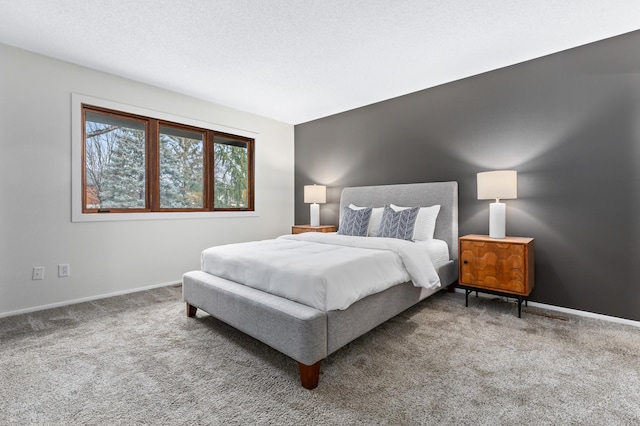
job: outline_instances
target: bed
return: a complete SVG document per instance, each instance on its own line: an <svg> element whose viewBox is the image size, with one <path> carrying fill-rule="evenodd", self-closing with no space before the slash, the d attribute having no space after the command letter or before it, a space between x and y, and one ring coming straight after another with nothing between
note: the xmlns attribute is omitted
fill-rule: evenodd
<svg viewBox="0 0 640 426"><path fill-rule="evenodd" d="M332 309L330 305L314 306L274 294L227 279L202 270L187 272L183 277L183 293L187 316L192 317L200 309L294 359L298 364L302 386L310 390L318 386L321 361L345 345L396 315L456 281L458 277L458 188L456 182L423 183L343 188L340 201L341 225L344 208L348 206L358 206L381 207L391 203L401 206L427 206L440 205L432 238L445 242L449 258L438 263L436 270L439 285L429 288L417 286L409 280L357 300L346 308ZM369 242L382 239L364 238Z"/></svg>

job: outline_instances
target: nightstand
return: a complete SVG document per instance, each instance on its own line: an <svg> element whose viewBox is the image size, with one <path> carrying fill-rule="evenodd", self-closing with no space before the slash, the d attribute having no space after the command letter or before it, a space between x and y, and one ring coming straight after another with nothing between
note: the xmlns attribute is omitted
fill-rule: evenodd
<svg viewBox="0 0 640 426"><path fill-rule="evenodd" d="M336 226L330 225L313 226L309 225L293 225L292 228L292 234L298 234L308 232L320 232L325 233L332 232L336 232L337 230Z"/></svg>
<svg viewBox="0 0 640 426"><path fill-rule="evenodd" d="M496 239L483 235L467 235L459 238L459 287L465 289L465 305L468 306L468 294L474 291L500 295L515 296L518 300L518 317L521 318L521 307L523 298L527 306L528 298L534 286L534 239L525 237L508 237L500 239Z"/></svg>

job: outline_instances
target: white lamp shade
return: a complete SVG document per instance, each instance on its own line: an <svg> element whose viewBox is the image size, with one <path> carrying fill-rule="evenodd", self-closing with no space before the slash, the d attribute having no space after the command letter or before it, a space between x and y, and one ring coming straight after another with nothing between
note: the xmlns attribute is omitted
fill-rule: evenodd
<svg viewBox="0 0 640 426"><path fill-rule="evenodd" d="M477 174L477 197L479 200L490 199L513 199L517 198L517 171L507 170L505 171L498 171L482 172Z"/></svg>
<svg viewBox="0 0 640 426"><path fill-rule="evenodd" d="M322 185L304 185L304 203L326 203L326 186Z"/></svg>

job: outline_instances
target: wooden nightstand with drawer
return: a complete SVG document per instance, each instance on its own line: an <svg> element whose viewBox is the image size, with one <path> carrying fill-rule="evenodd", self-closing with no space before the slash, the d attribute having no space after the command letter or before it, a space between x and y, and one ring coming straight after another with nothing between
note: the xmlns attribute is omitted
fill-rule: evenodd
<svg viewBox="0 0 640 426"><path fill-rule="evenodd" d="M500 239L496 239L483 235L467 235L459 238L459 287L465 289L465 302L468 307L468 294L474 291L501 295L514 296L518 299L518 317L521 317L521 307L523 299L526 305L530 294L534 286L534 239L525 237L508 237Z"/></svg>
<svg viewBox="0 0 640 426"><path fill-rule="evenodd" d="M292 228L292 234L298 234L308 232L323 232L321 233L336 232L338 227L331 225L322 225L318 226L304 225L293 225Z"/></svg>

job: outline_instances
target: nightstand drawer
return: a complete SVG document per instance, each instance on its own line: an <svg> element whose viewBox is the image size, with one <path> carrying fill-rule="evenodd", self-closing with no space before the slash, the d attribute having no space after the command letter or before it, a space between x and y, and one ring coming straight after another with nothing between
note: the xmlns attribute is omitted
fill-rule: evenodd
<svg viewBox="0 0 640 426"><path fill-rule="evenodd" d="M468 241L461 241L461 282L490 289L520 293L525 293L525 271L524 266L525 246L520 244L503 244Z"/></svg>

